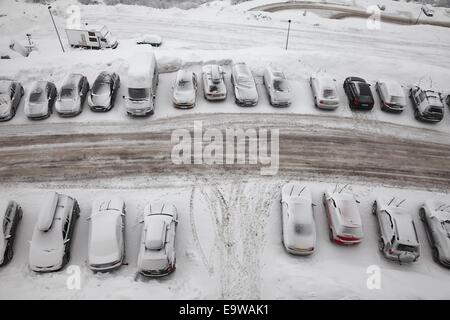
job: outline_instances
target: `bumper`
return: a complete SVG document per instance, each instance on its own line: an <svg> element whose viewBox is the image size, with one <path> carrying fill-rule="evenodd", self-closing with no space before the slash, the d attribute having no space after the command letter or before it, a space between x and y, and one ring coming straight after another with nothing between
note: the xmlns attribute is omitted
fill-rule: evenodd
<svg viewBox="0 0 450 320"><path fill-rule="evenodd" d="M57 111L58 115L62 117L73 117L79 115L81 112L81 110L78 110L74 111L67 112L63 111Z"/></svg>
<svg viewBox="0 0 450 320"><path fill-rule="evenodd" d="M111 108L111 106L106 106L108 107L102 106L90 106L91 111L96 112L105 112L110 110Z"/></svg>
<svg viewBox="0 0 450 320"><path fill-rule="evenodd" d="M168 275L174 272L176 268L175 266L162 270L140 270L139 273L144 276L147 277L163 277Z"/></svg>
<svg viewBox="0 0 450 320"><path fill-rule="evenodd" d="M405 107L397 106L390 106L384 105L383 107L382 105L382 110L395 113L399 113L403 112L404 108Z"/></svg>
<svg viewBox="0 0 450 320"><path fill-rule="evenodd" d="M189 109L194 107L195 106L195 102L191 103L187 103L177 102L173 101L173 103L174 107L182 109Z"/></svg>
<svg viewBox="0 0 450 320"><path fill-rule="evenodd" d="M324 104L317 103L317 108L323 109L326 110L334 110L338 108L339 106L338 104L334 105Z"/></svg>
<svg viewBox="0 0 450 320"><path fill-rule="evenodd" d="M256 106L258 102L257 100L255 101L256 100L251 101L247 100L240 100L236 99L236 104L237 104L242 107L249 107Z"/></svg>
<svg viewBox="0 0 450 320"><path fill-rule="evenodd" d="M127 109L127 113L132 116L146 116L153 113L153 108L146 108L144 109Z"/></svg>
<svg viewBox="0 0 450 320"><path fill-rule="evenodd" d="M123 264L122 260L119 260L121 261L110 263L111 264L94 265L90 264L88 265L91 270L97 272L108 272L114 270L118 268Z"/></svg>
<svg viewBox="0 0 450 320"><path fill-rule="evenodd" d="M362 107L362 105L358 105L350 104L350 106L352 109L359 110L372 110L374 105L372 104L363 105Z"/></svg>
<svg viewBox="0 0 450 320"><path fill-rule="evenodd" d="M333 240L336 244L343 245L352 245L359 244L363 240L362 238L358 239L350 240L345 240L338 238L335 237Z"/></svg>
<svg viewBox="0 0 450 320"><path fill-rule="evenodd" d="M27 115L27 119L28 118L32 120L42 120L48 118L50 115L50 113L49 113L42 115L43 114L35 115Z"/></svg>
<svg viewBox="0 0 450 320"><path fill-rule="evenodd" d="M226 94L221 94L211 95L205 94L205 98L210 101L212 101L225 100L226 98Z"/></svg>
<svg viewBox="0 0 450 320"><path fill-rule="evenodd" d="M431 116L424 114L419 114L419 119L424 122L428 122L433 123L439 122L443 119L443 115L442 117Z"/></svg>
<svg viewBox="0 0 450 320"><path fill-rule="evenodd" d="M13 118L13 114L9 114L9 115L1 117L0 118L0 122L3 122L11 120Z"/></svg>
<svg viewBox="0 0 450 320"><path fill-rule="evenodd" d="M41 273L52 272L58 271L62 269L63 265L61 264L51 266L47 266L41 267L43 266L39 266L31 265L30 263L30 269L35 272Z"/></svg>
<svg viewBox="0 0 450 320"><path fill-rule="evenodd" d="M315 252L315 248L310 249L306 249L296 248L288 247L286 246L285 248L288 253L295 255L309 255L314 253Z"/></svg>
<svg viewBox="0 0 450 320"><path fill-rule="evenodd" d="M277 101L271 101L271 105L274 107L288 107L292 104L291 103L289 100L288 102L284 101L279 102Z"/></svg>
<svg viewBox="0 0 450 320"><path fill-rule="evenodd" d="M412 263L418 260L419 256L413 256L407 255L409 256L401 255L389 254L388 252L384 251L383 252L385 257L390 260L399 262L400 263Z"/></svg>

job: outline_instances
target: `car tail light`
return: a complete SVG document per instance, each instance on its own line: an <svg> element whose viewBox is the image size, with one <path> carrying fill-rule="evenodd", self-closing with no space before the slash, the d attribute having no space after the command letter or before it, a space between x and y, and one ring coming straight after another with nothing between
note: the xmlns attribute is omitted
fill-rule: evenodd
<svg viewBox="0 0 450 320"><path fill-rule="evenodd" d="M354 105L359 105L359 103L360 103L358 99L354 99L353 102Z"/></svg>
<svg viewBox="0 0 450 320"><path fill-rule="evenodd" d="M394 252L394 250L392 249L390 249L388 250L389 254L393 254Z"/></svg>
<svg viewBox="0 0 450 320"><path fill-rule="evenodd" d="M336 237L340 240L345 241L353 241L358 240L358 238L350 235L344 236L339 235Z"/></svg>
<svg viewBox="0 0 450 320"><path fill-rule="evenodd" d="M323 104L325 102L322 100L320 100L319 103Z"/></svg>

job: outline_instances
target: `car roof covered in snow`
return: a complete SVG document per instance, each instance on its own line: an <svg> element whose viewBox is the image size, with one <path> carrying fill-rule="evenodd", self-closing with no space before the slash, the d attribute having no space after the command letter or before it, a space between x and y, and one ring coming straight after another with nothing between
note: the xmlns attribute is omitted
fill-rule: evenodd
<svg viewBox="0 0 450 320"><path fill-rule="evenodd" d="M146 228L145 246L147 250L161 250L164 246L166 242L167 225L166 221L163 216L156 216L147 223Z"/></svg>
<svg viewBox="0 0 450 320"><path fill-rule="evenodd" d="M182 69L177 72L176 79L177 82L184 81L188 82L192 81L193 73L193 72L188 70Z"/></svg>
<svg viewBox="0 0 450 320"><path fill-rule="evenodd" d="M9 80L0 80L0 93L9 93L9 90L13 81Z"/></svg>
<svg viewBox="0 0 450 320"><path fill-rule="evenodd" d="M68 74L64 79L62 83L62 88L71 88L78 84L78 83L83 76L82 74L76 73L70 73L72 74Z"/></svg>
<svg viewBox="0 0 450 320"><path fill-rule="evenodd" d="M98 214L109 212L115 212L122 213L123 208L124 206L124 202L120 197L112 195L108 195L110 196L102 196L98 197L93 201L92 210L92 215L96 214L100 213Z"/></svg>
<svg viewBox="0 0 450 320"><path fill-rule="evenodd" d="M403 97L404 95L403 89L402 88L400 84L394 80L383 80L379 81L380 84L384 84L385 88L386 88L387 92L390 96L398 96Z"/></svg>
<svg viewBox="0 0 450 320"><path fill-rule="evenodd" d="M330 75L326 74L318 74L316 78L320 90L329 89L335 90L335 83L333 79Z"/></svg>
<svg viewBox="0 0 450 320"><path fill-rule="evenodd" d="M336 205L343 219L343 223L347 225L361 225L361 217L355 200L354 195L348 192L333 192L329 193L336 203Z"/></svg>
<svg viewBox="0 0 450 320"><path fill-rule="evenodd" d="M238 62L240 63L235 63L233 67L234 68L236 73L237 73L237 76L242 76L251 77L252 75L250 68L243 62Z"/></svg>
<svg viewBox="0 0 450 320"><path fill-rule="evenodd" d="M149 50L139 51L134 53L130 60L128 71L128 88L147 88L150 86L149 82L151 82L153 75L153 71L156 66L156 59L153 51Z"/></svg>

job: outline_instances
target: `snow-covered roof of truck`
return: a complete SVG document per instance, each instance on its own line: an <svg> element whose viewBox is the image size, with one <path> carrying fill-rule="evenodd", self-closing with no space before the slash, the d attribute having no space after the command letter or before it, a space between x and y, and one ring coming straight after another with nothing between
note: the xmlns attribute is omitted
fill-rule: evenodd
<svg viewBox="0 0 450 320"><path fill-rule="evenodd" d="M153 71L156 66L156 61L155 56L153 51L144 51L135 53L131 58L128 70L128 87L135 88L144 88L150 87L149 82L151 82L153 75Z"/></svg>

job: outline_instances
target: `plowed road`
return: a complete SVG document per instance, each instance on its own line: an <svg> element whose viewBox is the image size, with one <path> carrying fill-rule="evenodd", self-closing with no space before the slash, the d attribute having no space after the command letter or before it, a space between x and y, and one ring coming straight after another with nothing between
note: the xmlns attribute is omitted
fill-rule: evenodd
<svg viewBox="0 0 450 320"><path fill-rule="evenodd" d="M326 128L313 122L295 125L295 116L283 117L274 117L270 120L262 121L262 116L252 115L252 121L244 124L244 130L252 127L249 123L260 123L262 127L269 128L276 127L280 129L279 146L279 176L321 178L342 176L349 180L374 181L390 185L413 186L448 190L450 186L450 143L447 135L428 130L405 127L400 129L404 136L400 137L363 129L364 123L352 128L337 126L333 128ZM102 130L96 129L89 133L77 132L46 133L37 135L26 130L19 134L9 134L5 131L0 138L0 181L5 182L28 182L65 181L133 176L155 176L163 174L198 175L206 176L227 174L246 175L259 175L258 165L174 165L171 160L172 145L171 134L174 122L178 126L192 129L187 123L197 118L192 116L189 120L159 120L151 130L129 128L125 130L120 130L111 125ZM210 125L223 129L229 126L233 119L228 123L222 120L224 115L208 115ZM397 132L398 126L382 123L384 132ZM341 124L348 120L336 119ZM243 119L244 115L234 115ZM367 122L366 127L374 125ZM435 137L428 140L427 135Z"/></svg>

